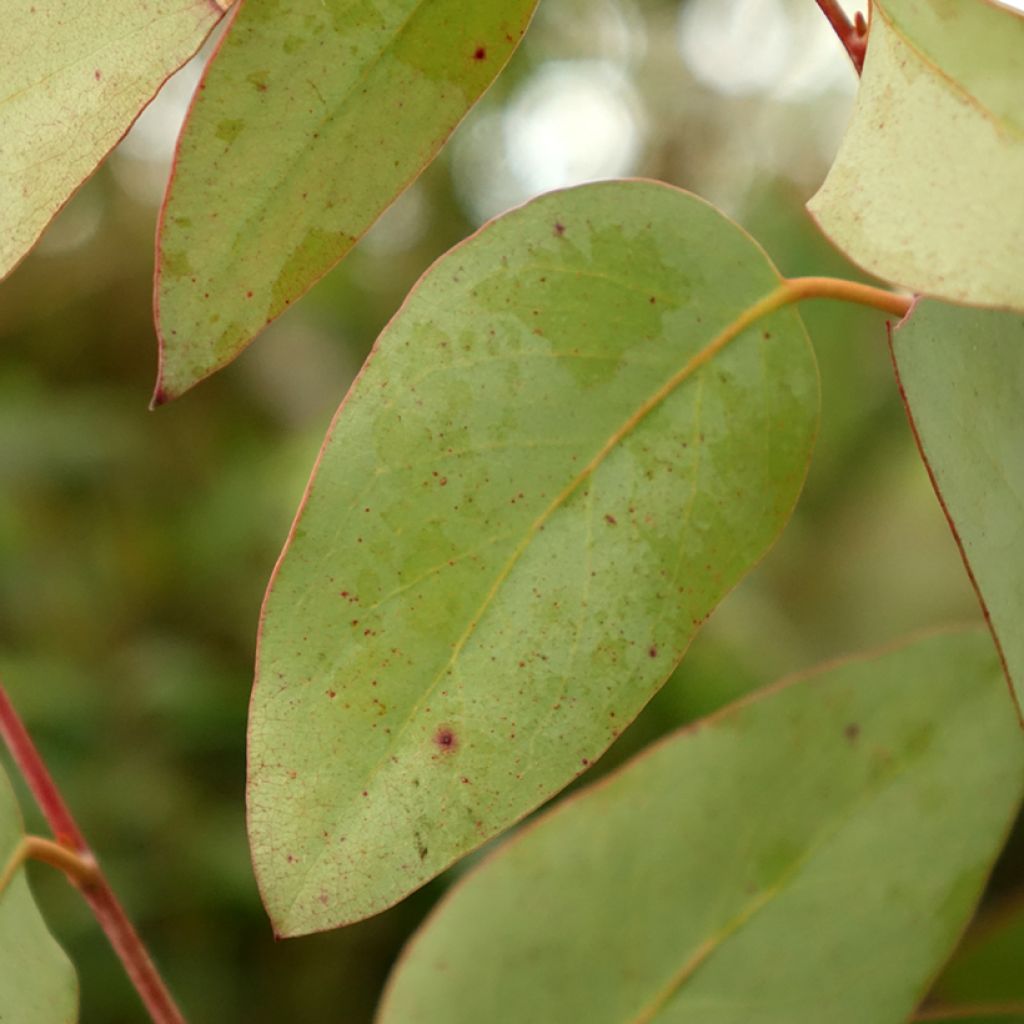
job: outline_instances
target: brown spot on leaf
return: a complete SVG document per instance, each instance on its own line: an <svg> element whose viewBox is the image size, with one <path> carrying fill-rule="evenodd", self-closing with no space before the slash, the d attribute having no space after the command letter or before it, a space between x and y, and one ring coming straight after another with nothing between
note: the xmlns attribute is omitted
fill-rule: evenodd
<svg viewBox="0 0 1024 1024"><path fill-rule="evenodd" d="M608 524L613 526L617 525L617 519L613 515L609 514L605 514L604 519Z"/></svg>
<svg viewBox="0 0 1024 1024"><path fill-rule="evenodd" d="M657 646L652 644L648 650L648 654L650 658L656 658L659 652Z"/></svg>
<svg viewBox="0 0 1024 1024"><path fill-rule="evenodd" d="M844 730L844 736L848 741L852 743L860 736L861 728L859 724L854 722L847 725Z"/></svg>
<svg viewBox="0 0 1024 1024"><path fill-rule="evenodd" d="M553 227L554 234L558 237L563 237L566 229L564 225L560 222L556 222Z"/></svg>

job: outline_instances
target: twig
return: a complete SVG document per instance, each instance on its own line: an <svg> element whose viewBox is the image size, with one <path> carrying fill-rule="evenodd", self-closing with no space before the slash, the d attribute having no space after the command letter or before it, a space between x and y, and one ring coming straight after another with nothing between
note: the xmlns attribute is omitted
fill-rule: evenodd
<svg viewBox="0 0 1024 1024"><path fill-rule="evenodd" d="M54 834L57 847L66 849L79 864L93 866L95 870L78 872L66 869L72 864L71 857L61 866L82 893L136 989L154 1024L186 1024L182 1016L142 942L115 895L63 799L32 740L13 707L2 684L0 684L0 734ZM22 857L34 855L29 849L22 851ZM47 846L43 851L52 854L52 849Z"/></svg>
<svg viewBox="0 0 1024 1024"><path fill-rule="evenodd" d="M862 72L867 42L867 25L861 13L856 14L854 22L851 22L837 0L817 0L818 5L832 26L838 38L845 48L858 75Z"/></svg>

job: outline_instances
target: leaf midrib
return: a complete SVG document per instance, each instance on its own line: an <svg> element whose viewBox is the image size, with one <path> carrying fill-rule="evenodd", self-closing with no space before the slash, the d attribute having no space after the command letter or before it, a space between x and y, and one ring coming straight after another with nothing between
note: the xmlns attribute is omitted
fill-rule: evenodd
<svg viewBox="0 0 1024 1024"><path fill-rule="evenodd" d="M719 332L645 400L608 438L592 458L531 524L502 567L484 598L453 647L452 653L426 689L410 708L384 754L373 764L360 786L352 787L352 793L370 789L383 766L390 762L391 752L407 732L420 711L432 697L450 669L456 664L461 653L529 545L550 519L600 466L611 452L684 383L707 364L730 342L754 323L792 300L780 277L780 286L746 308ZM325 856L328 846L324 843L297 881L292 898L283 916L290 917L304 891L306 884ZM341 808L347 810L355 801L354 795ZM339 812L332 817L333 826L343 815Z"/></svg>
<svg viewBox="0 0 1024 1024"><path fill-rule="evenodd" d="M776 882L760 891L725 925L706 939L653 999L625 1024L653 1024L657 1016L716 951L776 898L784 893L787 887L813 859L821 849L851 826L866 806L873 802L904 777L914 767L931 752L926 748L909 749L899 769L885 776L877 785L866 790L846 807L843 813L830 821L807 846L802 854L781 872Z"/></svg>

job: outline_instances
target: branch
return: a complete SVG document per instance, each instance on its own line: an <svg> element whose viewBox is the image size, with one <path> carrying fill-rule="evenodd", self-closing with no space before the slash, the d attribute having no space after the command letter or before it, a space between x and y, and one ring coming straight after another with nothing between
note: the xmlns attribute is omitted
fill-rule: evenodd
<svg viewBox="0 0 1024 1024"><path fill-rule="evenodd" d="M104 875L4 689L0 683L0 735L54 834L57 843L31 841L20 849L20 859L34 856L54 862L62 859L54 853L53 846L67 850L68 856L60 866L81 892L120 960L154 1024L186 1024L153 962ZM78 872L68 869L76 863L90 865L91 870Z"/></svg>
<svg viewBox="0 0 1024 1024"><path fill-rule="evenodd" d="M817 0L818 5L832 26L837 36L847 51L858 75L862 72L867 42L867 25L862 14L858 12L852 24L837 0Z"/></svg>

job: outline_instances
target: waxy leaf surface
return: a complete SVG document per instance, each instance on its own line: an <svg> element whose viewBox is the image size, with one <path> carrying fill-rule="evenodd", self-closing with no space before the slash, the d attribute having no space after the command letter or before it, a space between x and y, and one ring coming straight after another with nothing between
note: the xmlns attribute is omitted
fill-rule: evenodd
<svg viewBox="0 0 1024 1024"><path fill-rule="evenodd" d="M31 895L24 867L20 867L6 890L0 892L0 1021L16 1024L66 1024L78 1020L78 982L73 966L49 932ZM0 767L0 872L24 835L20 811L8 779Z"/></svg>
<svg viewBox="0 0 1024 1024"><path fill-rule="evenodd" d="M273 319L335 265L428 163L505 64L524 33L537 0L392 0L372 4L361 0L283 1L241 0L229 32L209 66L183 132L159 231L156 295L161 358L155 403L171 399L230 361Z"/></svg>
<svg viewBox="0 0 1024 1024"><path fill-rule="evenodd" d="M739 703L651 748L613 776L554 809L493 854L450 892L412 940L390 984L378 1019L383 1024L561 1024L570 1020L598 1024L903 1024L970 914L1016 810L1024 778L1024 741L1006 709L998 662L988 636L979 630L924 639L904 648L841 664Z"/></svg>
<svg viewBox="0 0 1024 1024"><path fill-rule="evenodd" d="M330 927L381 911L547 799L598 757L669 676L698 628L722 597L764 553L788 518L804 479L817 422L818 382L813 354L796 311L787 308L760 321L702 366L691 361L750 306L779 287L780 277L757 245L733 223L695 196L651 182L610 182L547 195L495 221L434 264L379 340L333 425L266 600L250 729L250 840L263 897L278 932L292 934Z"/></svg>
<svg viewBox="0 0 1024 1024"><path fill-rule="evenodd" d="M906 407L935 488L956 537L1003 658L1019 712L1024 705L1024 436L1024 316L1006 312L968 309L922 299L892 336L892 351Z"/></svg>
<svg viewBox="0 0 1024 1024"><path fill-rule="evenodd" d="M192 56L228 5L228 0L139 0L126 5L99 0L4 0L2 6L4 31L3 56L0 60L0 278L9 273L35 242L47 224L125 132L168 75Z"/></svg>
<svg viewBox="0 0 1024 1024"><path fill-rule="evenodd" d="M874 5L866 59L855 114L831 172L808 206L826 233L849 257L870 272L915 291L974 305L1024 309L1024 103L1024 15L984 0L877 0Z"/></svg>

